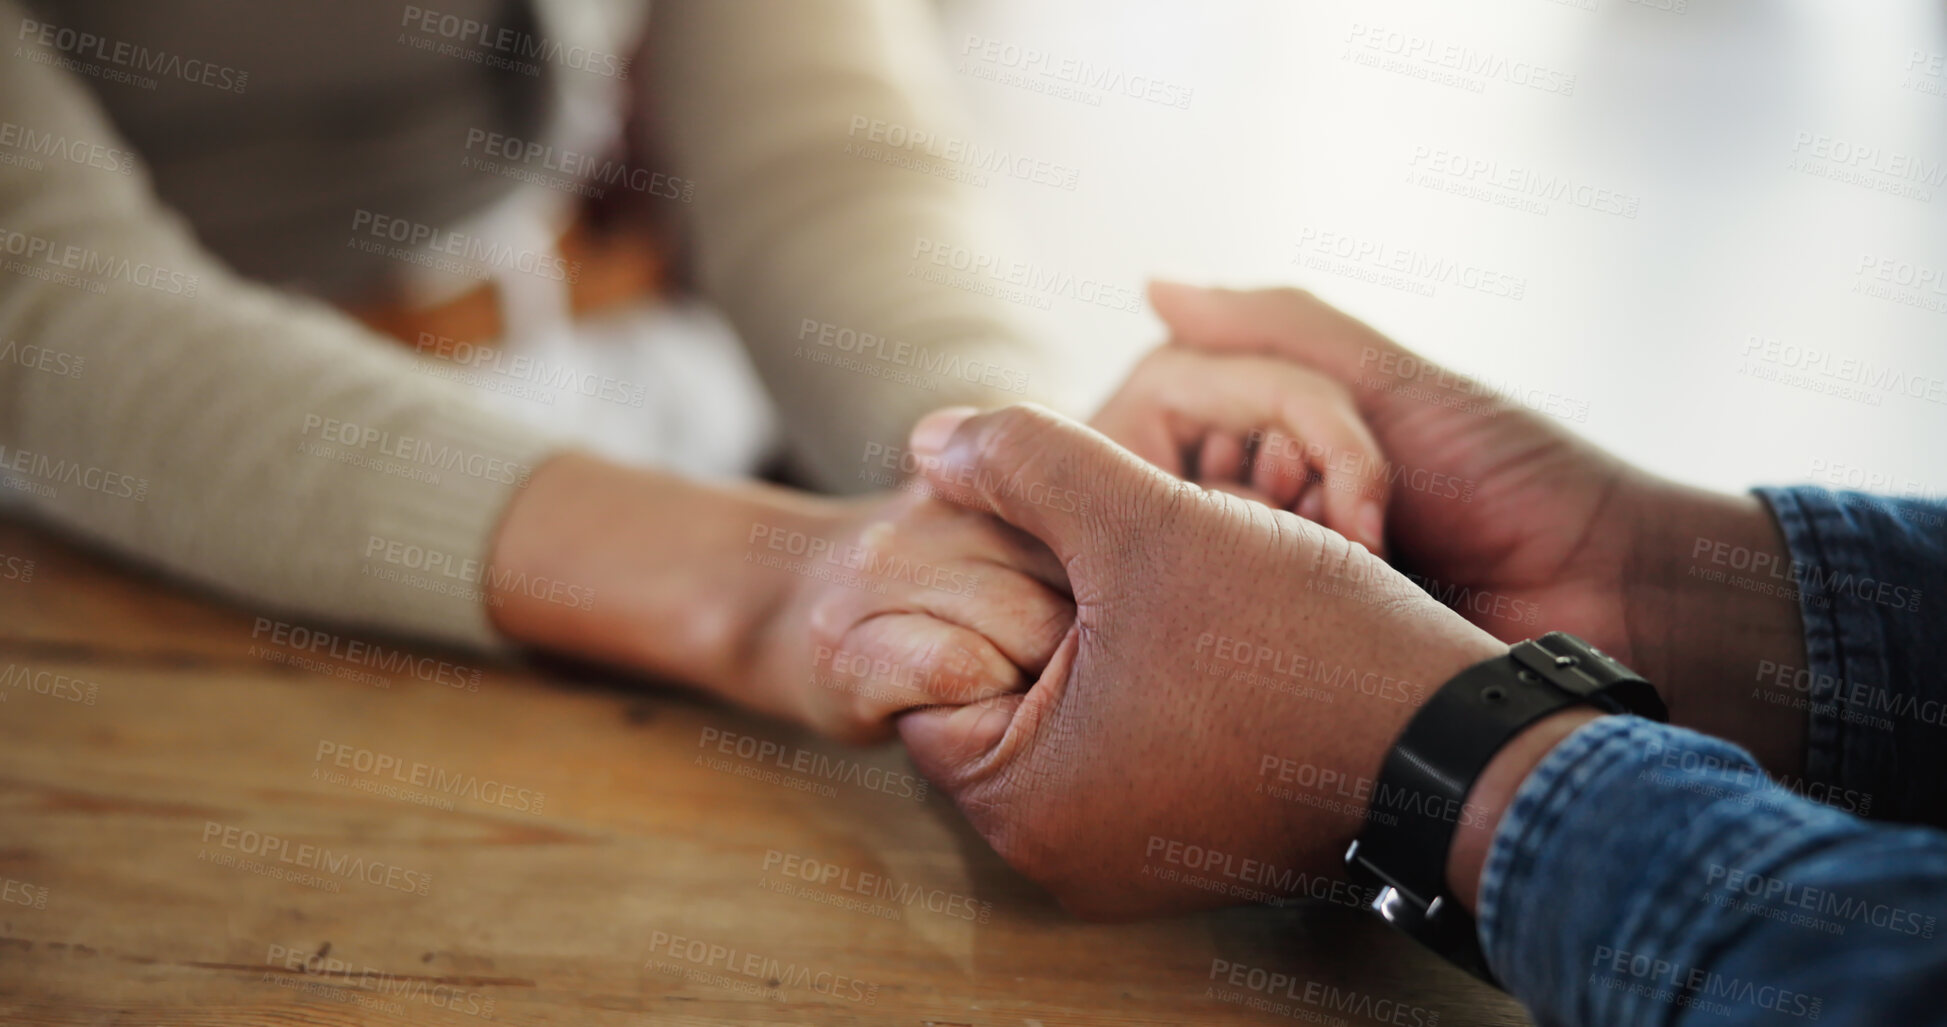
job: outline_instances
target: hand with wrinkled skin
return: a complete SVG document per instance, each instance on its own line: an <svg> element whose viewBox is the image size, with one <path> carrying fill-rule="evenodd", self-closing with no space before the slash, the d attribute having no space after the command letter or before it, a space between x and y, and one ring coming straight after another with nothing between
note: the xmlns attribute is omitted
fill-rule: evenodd
<svg viewBox="0 0 1947 1027"><path fill-rule="evenodd" d="M1149 289L1152 304L1172 332L1172 344L1206 353L1282 358L1343 383L1396 473L1386 517L1388 551L1394 562L1496 637L1511 642L1557 629L1576 633L1645 675L1661 690L1674 723L1729 739L1749 749L1773 772L1799 773L1803 765L1804 716L1787 707L1748 700L1753 670L1762 665L1805 666L1801 619L1795 602L1699 580L1694 555L1699 539L1772 554L1780 567L1791 562L1781 534L1762 501L1751 495L1726 495L1672 483L1626 463L1553 420L1422 358L1352 317L1297 289L1234 291L1156 282ZM1643 397L1644 416L1653 416L1654 397Z"/></svg>
<svg viewBox="0 0 1947 1027"><path fill-rule="evenodd" d="M1257 860L1281 873L1338 878L1338 859L1362 818L1280 798L1261 790L1265 758L1290 758L1357 779L1375 777L1384 753L1426 693L1463 668L1506 650L1491 637L1434 601L1362 547L1295 515L1176 479L1087 428L1032 406L986 413L939 411L916 426L912 442L926 481L944 498L995 514L1048 545L1063 564L1075 601L1074 623L1032 688L966 706L921 709L899 717L899 730L917 766L948 793L1001 855L1083 916L1124 917L1234 903L1252 897L1202 890L1172 879L1171 846L1197 846L1233 861Z"/></svg>

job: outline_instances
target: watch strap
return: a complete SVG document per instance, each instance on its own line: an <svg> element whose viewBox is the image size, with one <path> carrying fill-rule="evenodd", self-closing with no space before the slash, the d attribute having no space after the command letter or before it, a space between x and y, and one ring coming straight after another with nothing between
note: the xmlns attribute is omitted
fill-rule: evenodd
<svg viewBox="0 0 1947 1027"><path fill-rule="evenodd" d="M1465 804L1474 783L1490 761L1514 736L1544 717L1568 707L1587 704L1615 713L1633 713L1661 720L1668 714L1650 683L1595 648L1566 633L1556 632L1516 644L1505 654L1466 669L1437 691L1409 722L1386 756L1370 801L1365 830L1345 854L1349 868L1383 885L1373 907L1391 922L1493 984L1480 953L1473 920L1445 890L1447 854L1457 827L1483 813Z"/></svg>

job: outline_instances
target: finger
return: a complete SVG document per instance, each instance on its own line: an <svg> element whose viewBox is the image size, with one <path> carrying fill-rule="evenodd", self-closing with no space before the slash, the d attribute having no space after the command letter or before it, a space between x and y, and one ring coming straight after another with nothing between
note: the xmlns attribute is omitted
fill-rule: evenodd
<svg viewBox="0 0 1947 1027"><path fill-rule="evenodd" d="M1322 485L1314 485L1306 489L1293 510L1298 516L1316 523L1323 523L1322 519L1325 505Z"/></svg>
<svg viewBox="0 0 1947 1027"><path fill-rule="evenodd" d="M1151 305L1178 342L1201 349L1223 352L1273 353L1320 370L1354 390L1362 410L1386 406L1405 380L1429 384L1461 382L1460 378L1414 354L1363 323L1298 289L1231 290L1206 288L1165 281L1152 281L1147 289Z"/></svg>
<svg viewBox="0 0 1947 1027"><path fill-rule="evenodd" d="M958 705L1019 690L1028 682L1020 670L983 635L924 613L896 612L871 617L850 628L834 652L819 652L820 686L851 695L857 719L870 723L913 707L943 704Z"/></svg>
<svg viewBox="0 0 1947 1027"><path fill-rule="evenodd" d="M1253 487L1269 499L1269 506L1288 510L1310 483L1311 467L1306 463L1304 449L1298 439L1283 431L1273 428L1260 430L1262 439L1256 447L1250 480Z"/></svg>
<svg viewBox="0 0 1947 1027"><path fill-rule="evenodd" d="M897 717L896 728L916 768L926 778L953 792L977 765L1001 743L1012 723L1015 713L1025 698L1023 694L1013 693L982 702L955 707L937 706L912 710Z"/></svg>
<svg viewBox="0 0 1947 1027"><path fill-rule="evenodd" d="M982 780L1006 766L1023 751L1030 749L1062 698L1075 665L1080 646L1080 633L1071 632L1031 691L1011 693L957 708L935 707L913 710L897 717L896 727L919 771L950 793L976 823L995 812L974 791Z"/></svg>
<svg viewBox="0 0 1947 1027"><path fill-rule="evenodd" d="M1002 568L1023 574L1045 586L1058 596L1066 596L1071 590L1065 567L1048 547L1030 534L988 514L962 510L962 514L982 518L991 544L974 555L982 562L996 564Z"/></svg>
<svg viewBox="0 0 1947 1027"><path fill-rule="evenodd" d="M1003 565L987 564L966 589L915 588L906 600L945 622L959 625L985 638L1020 670L1031 676L1040 673L1075 619L1073 603L1032 578Z"/></svg>
<svg viewBox="0 0 1947 1027"><path fill-rule="evenodd" d="M1141 387L1141 379L1149 373L1147 358L1132 374L1130 380L1090 419L1090 425L1114 441L1164 470L1181 477L1187 477L1188 469L1185 465L1187 447L1173 433L1167 418L1154 409L1150 389Z"/></svg>
<svg viewBox="0 0 1947 1027"><path fill-rule="evenodd" d="M1085 426L1037 406L1020 404L981 414L969 408L951 408L931 413L914 426L910 442L922 475L936 494L966 507L988 510L1046 543L1066 567L1083 557L1121 550L1122 537L1152 513L1152 506L1184 488L1180 481Z"/></svg>
<svg viewBox="0 0 1947 1027"><path fill-rule="evenodd" d="M1311 517L1377 553L1384 553L1384 512L1390 497L1389 463L1367 425L1342 392L1328 395L1316 395L1286 403L1285 418L1305 438L1308 469L1320 479L1312 490L1322 502L1321 516Z"/></svg>
<svg viewBox="0 0 1947 1027"><path fill-rule="evenodd" d="M1243 439L1235 434L1220 431L1209 433L1201 444L1195 477L1200 483L1231 482L1242 484L1245 480L1247 454Z"/></svg>

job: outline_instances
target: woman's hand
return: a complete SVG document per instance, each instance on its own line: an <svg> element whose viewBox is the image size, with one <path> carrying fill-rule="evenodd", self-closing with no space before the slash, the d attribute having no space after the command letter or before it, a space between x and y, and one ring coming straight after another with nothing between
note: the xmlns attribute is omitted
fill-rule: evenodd
<svg viewBox="0 0 1947 1027"><path fill-rule="evenodd" d="M1162 469L1197 484L1259 500L1331 528L1378 554L1384 551L1384 515L1390 494L1388 466L1379 445L1361 418L1348 387L1296 362L1273 356L1213 353L1182 346L1164 346L1149 352L1090 422L1090 426Z"/></svg>
<svg viewBox="0 0 1947 1027"><path fill-rule="evenodd" d="M863 742L887 737L893 713L916 706L963 703L1023 688L1044 666L1074 614L1061 568L1044 546L994 519L918 495L895 493L839 501L761 484L705 485L580 454L564 454L541 466L503 519L485 576L492 622L511 639L697 686L738 704L794 720L846 741Z"/></svg>
<svg viewBox="0 0 1947 1027"><path fill-rule="evenodd" d="M732 697L751 707L799 720L842 740L871 741L890 735L893 714L919 706L966 703L1023 689L1042 671L1074 618L1061 565L1041 543L994 518L921 495L895 493L831 504L810 516L790 515L754 524L745 558L771 579L771 593L778 598L755 628L748 660L737 672Z"/></svg>

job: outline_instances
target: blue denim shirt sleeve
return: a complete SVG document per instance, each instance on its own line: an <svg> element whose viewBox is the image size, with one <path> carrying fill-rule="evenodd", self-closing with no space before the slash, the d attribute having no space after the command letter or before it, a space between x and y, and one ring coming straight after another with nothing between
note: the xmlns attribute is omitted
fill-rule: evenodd
<svg viewBox="0 0 1947 1027"><path fill-rule="evenodd" d="M1747 753L1719 739L1633 717L1610 716L1590 722L1553 750L1523 784L1496 834L1482 878L1478 929L1490 966L1544 1027L1786 1024L1947 1025L1947 834L1924 828L1874 824L1771 783Z"/></svg>
<svg viewBox="0 0 1947 1027"><path fill-rule="evenodd" d="M1793 563L1789 575L1798 588L1807 652L1803 668L1762 668L1756 698L1801 704L1809 713L1805 776L1812 793L1839 799L1832 804L1875 818L1947 826L1947 504L1798 487L1758 489L1784 533Z"/></svg>

